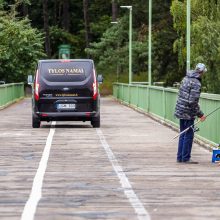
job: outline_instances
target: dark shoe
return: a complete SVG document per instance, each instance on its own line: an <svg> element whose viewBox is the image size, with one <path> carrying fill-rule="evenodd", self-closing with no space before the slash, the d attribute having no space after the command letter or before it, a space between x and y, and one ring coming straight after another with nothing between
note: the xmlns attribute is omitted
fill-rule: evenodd
<svg viewBox="0 0 220 220"><path fill-rule="evenodd" d="M182 161L182 163L189 164L198 164L198 162L196 161L189 160L187 161Z"/></svg>
<svg viewBox="0 0 220 220"><path fill-rule="evenodd" d="M182 163L182 161L180 160L175 161L178 163Z"/></svg>

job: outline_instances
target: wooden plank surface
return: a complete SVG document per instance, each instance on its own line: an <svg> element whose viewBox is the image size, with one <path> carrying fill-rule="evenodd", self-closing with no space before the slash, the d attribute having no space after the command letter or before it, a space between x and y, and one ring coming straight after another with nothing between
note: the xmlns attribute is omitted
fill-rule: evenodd
<svg viewBox="0 0 220 220"><path fill-rule="evenodd" d="M109 98L103 98L101 105L101 131L108 146L115 156L114 160L110 161L101 141L96 129L92 128L89 122L57 122L56 125L42 189L42 197L38 203L34 219L40 220L99 219L116 219L135 220L140 218L132 205L132 199L128 199L118 175L124 174L140 202L153 220L195 220L220 219L220 202L219 198L220 181L219 166L211 163L211 153L194 143L192 155L193 159L199 161L198 165L176 164L176 156L177 140L171 140L177 133L151 119L146 116L116 102ZM1 124L0 125L0 219L21 219L22 212L30 194L34 178L40 162L50 128L50 123L45 123L38 129L31 129L31 102L29 98L0 111ZM122 168L122 172L117 174L111 162L117 161L118 165Z"/></svg>

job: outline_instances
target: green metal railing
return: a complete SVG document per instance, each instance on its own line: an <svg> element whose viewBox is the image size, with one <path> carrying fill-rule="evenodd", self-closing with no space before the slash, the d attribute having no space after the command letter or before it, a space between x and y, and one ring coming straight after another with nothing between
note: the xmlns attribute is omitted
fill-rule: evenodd
<svg viewBox="0 0 220 220"><path fill-rule="evenodd" d="M15 102L20 99L24 97L24 83L12 83L10 84L6 84L0 85L0 109L4 108L11 104L11 103Z"/></svg>
<svg viewBox="0 0 220 220"><path fill-rule="evenodd" d="M176 89L166 88L154 86L137 85L118 83L113 84L113 96L119 100L131 106L148 113L176 127L180 126L178 125L178 120L174 116L174 112L177 96L178 90ZM220 110L212 114L206 121L199 124L200 131L197 133L196 137L215 146L220 142ZM206 115L219 106L220 106L220 95L213 94L209 94L201 93L200 104L201 108Z"/></svg>

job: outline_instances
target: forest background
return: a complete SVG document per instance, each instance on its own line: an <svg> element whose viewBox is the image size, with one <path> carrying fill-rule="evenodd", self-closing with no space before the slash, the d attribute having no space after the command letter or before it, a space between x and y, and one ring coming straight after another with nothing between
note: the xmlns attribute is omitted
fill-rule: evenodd
<svg viewBox="0 0 220 220"><path fill-rule="evenodd" d="M27 76L34 73L38 59L49 59L58 58L58 47L62 44L69 44L71 48L71 58L89 58L94 59L97 68L97 72L103 74L105 80L102 86L102 94L111 94L112 82L128 82L128 42L129 14L128 10L121 9L119 5L133 5L133 75L135 81L148 81L148 0L142 0L62 0L0 0L0 79L7 83L14 82L26 82ZM186 0L153 0L152 39L152 82L164 82L164 86L172 87L176 82L180 82L186 71ZM201 62L207 64L208 72L203 79L203 92L216 93L220 94L220 0L191 0L191 14L192 18L191 31L191 68L193 69L196 63ZM111 21L119 21L112 25Z"/></svg>

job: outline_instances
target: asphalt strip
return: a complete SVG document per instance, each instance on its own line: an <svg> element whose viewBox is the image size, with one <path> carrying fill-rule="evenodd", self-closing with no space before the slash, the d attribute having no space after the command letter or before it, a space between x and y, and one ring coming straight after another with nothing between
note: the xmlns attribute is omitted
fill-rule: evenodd
<svg viewBox="0 0 220 220"><path fill-rule="evenodd" d="M133 190L128 178L127 177L122 168L118 163L118 162L115 156L107 142L101 130L97 128L96 131L98 135L103 148L105 148L104 149L113 168L119 179L124 192L130 203L134 209L137 216L139 220L149 220L151 219L149 214L141 202L136 194Z"/></svg>
<svg viewBox="0 0 220 220"><path fill-rule="evenodd" d="M56 123L54 120L51 124L50 132L49 133L43 153L36 175L35 175L33 183L31 192L28 200L25 205L21 218L21 220L33 220L34 218L37 207L42 195L42 189L43 181L46 170L51 148L53 138L55 131L55 127Z"/></svg>

